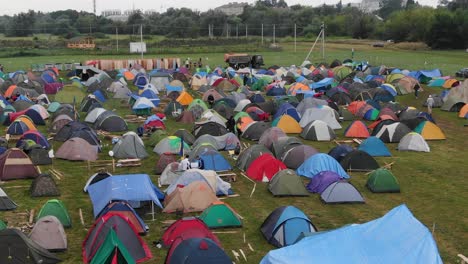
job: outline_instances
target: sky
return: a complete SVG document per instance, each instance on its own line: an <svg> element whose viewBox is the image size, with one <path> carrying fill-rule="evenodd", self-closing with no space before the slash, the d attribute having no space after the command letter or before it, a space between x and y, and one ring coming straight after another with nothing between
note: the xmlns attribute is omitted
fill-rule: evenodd
<svg viewBox="0 0 468 264"><path fill-rule="evenodd" d="M158 12L163 12L169 7L178 8L185 7L200 11L206 11L231 2L246 2L252 4L256 0L168 0L96 0L96 8L98 16L102 10L117 9L122 11L135 8L135 9L148 10L152 9ZM61 0L14 0L7 3L0 8L0 15L12 15L30 10L45 12L50 12L60 10L73 9L81 11L93 12L93 0L81 0L77 1ZM309 0L285 0L289 6L297 4L306 5L336 4L340 0L321 0L317 1ZM423 5L437 6L438 0L419 0L418 2ZM354 2L361 2L358 0L342 0L343 4Z"/></svg>

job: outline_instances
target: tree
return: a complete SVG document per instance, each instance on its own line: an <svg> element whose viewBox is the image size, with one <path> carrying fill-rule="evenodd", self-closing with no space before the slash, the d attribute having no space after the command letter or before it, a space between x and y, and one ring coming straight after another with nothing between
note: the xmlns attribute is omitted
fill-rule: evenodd
<svg viewBox="0 0 468 264"><path fill-rule="evenodd" d="M33 34L33 26L35 22L35 18L36 14L33 10L30 10L26 13L20 13L16 15L14 15L9 24L6 31L6 35L9 36L13 36L20 37L29 36Z"/></svg>
<svg viewBox="0 0 468 264"><path fill-rule="evenodd" d="M384 18L384 19L388 17L394 12L402 9L402 0L383 0L380 5L380 10L378 11L380 16L380 17Z"/></svg>

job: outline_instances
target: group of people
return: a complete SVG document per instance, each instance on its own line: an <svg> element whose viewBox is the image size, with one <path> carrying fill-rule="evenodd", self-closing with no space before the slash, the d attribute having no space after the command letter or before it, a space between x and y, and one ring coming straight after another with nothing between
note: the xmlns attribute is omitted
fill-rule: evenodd
<svg viewBox="0 0 468 264"><path fill-rule="evenodd" d="M203 66L202 62L202 58L199 58L198 62L192 62L190 58L187 58L185 62L185 67L188 69L197 68L197 67L200 68Z"/></svg>
<svg viewBox="0 0 468 264"><path fill-rule="evenodd" d="M203 159L199 156L193 161L195 162L190 162L189 157L189 155L185 155L184 157L179 164L178 170L180 171L184 171L190 169L195 168L203 170L204 168L204 163Z"/></svg>

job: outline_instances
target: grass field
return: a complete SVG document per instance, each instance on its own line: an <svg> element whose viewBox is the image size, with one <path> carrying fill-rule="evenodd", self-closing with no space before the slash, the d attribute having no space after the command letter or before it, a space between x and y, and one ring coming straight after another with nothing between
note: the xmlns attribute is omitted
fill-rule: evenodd
<svg viewBox="0 0 468 264"><path fill-rule="evenodd" d="M322 203L317 195L298 198L275 198L267 191L267 184L259 183L253 196L249 198L252 187L251 183L242 177L238 177L238 181L232 184L233 190L241 196L223 200L228 203L244 217L244 227L240 229L229 229L237 232L232 234L218 234L224 248L232 258L231 250L243 249L249 261L235 261L239 263L257 263L273 247L266 242L259 230L260 225L272 210L282 205L295 205L304 211L312 220L319 230L328 230L352 223L363 223L381 216L394 207L403 203L407 204L417 218L433 231L441 254L445 263L458 263L456 256L459 252L468 256L468 212L467 207L468 193L467 166L465 156L467 144L465 137L468 133L467 127L462 126L468 121L457 118L456 114L435 109L433 114L435 119L447 136L447 141L429 141L431 153L402 152L396 151L396 144L387 144L394 156L386 158L377 158L379 164L394 162L392 172L400 181L402 192L398 194L373 194L365 186L367 176L363 173L351 173L351 181L365 197L367 204L326 205ZM374 64L382 64L414 70L440 68L445 74L450 74L462 67L467 67L468 53L453 51L406 51L370 48L368 43L330 44L327 48L325 61L331 62L334 58L343 59L350 57L351 46L355 48L355 58L359 60L367 60ZM52 168L59 170L66 176L63 180L56 180L62 193L60 198L67 206L73 222L73 227L66 230L68 236L69 248L67 252L58 254L67 263L81 263L81 244L89 227L93 224L92 206L88 195L83 193L82 189L88 177L95 172L87 170L85 163L60 160L54 160L54 165L41 167L42 172ZM10 197L20 205L14 212L0 212L0 219L7 220L11 224L28 221L21 213L35 208L36 213L48 198L30 198L29 191L30 181L21 180L6 183L1 186ZM267 65L283 65L300 64L304 59L312 43L299 43L295 53L293 44L285 43L282 52L271 52L263 53ZM158 213L154 222L149 215L143 216L150 228L150 233L143 238L149 245L155 257L147 263L163 263L167 250L153 247L150 242L160 239L163 232L163 220L176 219L176 216ZM27 69L31 63L66 62L77 62L96 57L83 56L36 57L30 58L0 59L7 70ZM137 173L148 173L155 183L158 176L154 175L154 167L158 159L151 146L146 147L151 156L143 161L143 166L135 168L118 168L114 174ZM411 105L423 110L422 103L429 93L441 92L437 89L426 88L417 101L413 95L398 96L395 100L406 105ZM196 58L201 57L212 66L222 64L222 53L205 53L203 54L178 54L182 58L189 57ZM121 115L130 113L128 106L122 102L110 99L104 106L108 109L114 109ZM324 153L336 145L332 142L319 142L303 141ZM167 125L169 134L183 127L190 130L192 128L168 120ZM104 148L99 158L108 159L107 153L112 148L110 140L103 139ZM86 227L81 226L78 211L82 208ZM323 60L316 50L310 61L318 62ZM244 241L244 233L247 241L256 250L252 253ZM53 141L53 147L56 151L61 144ZM343 139L343 129L337 132L339 139ZM147 57L165 57L165 54L154 54ZM136 125L129 126L134 131ZM170 58L178 55L171 54Z"/></svg>

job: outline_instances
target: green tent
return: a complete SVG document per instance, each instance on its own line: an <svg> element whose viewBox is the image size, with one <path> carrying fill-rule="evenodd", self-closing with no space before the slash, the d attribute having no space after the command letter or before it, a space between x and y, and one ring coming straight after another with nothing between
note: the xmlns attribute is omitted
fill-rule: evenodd
<svg viewBox="0 0 468 264"><path fill-rule="evenodd" d="M241 220L239 216L231 207L226 204L222 202L215 202L203 211L199 218L210 228L238 227L242 226Z"/></svg>
<svg viewBox="0 0 468 264"><path fill-rule="evenodd" d="M288 169L286 170L282 170L276 173L271 180L268 187L271 193L275 196L308 196L309 194L304 185L300 176L298 176L294 170Z"/></svg>
<svg viewBox="0 0 468 264"><path fill-rule="evenodd" d="M99 248L95 255L94 255L90 264L96 264L125 263L131 264L136 263L127 249L122 242L118 237L113 229L110 229L104 241ZM113 262L116 260L118 262Z"/></svg>
<svg viewBox="0 0 468 264"><path fill-rule="evenodd" d="M156 145L163 139L169 136L165 130L156 130L156 131L152 133L150 137L148 142L150 146L154 147Z"/></svg>
<svg viewBox="0 0 468 264"><path fill-rule="evenodd" d="M53 102L50 104L49 105L47 109L48 112L52 113L56 112L61 105L59 102Z"/></svg>
<svg viewBox="0 0 468 264"><path fill-rule="evenodd" d="M400 192L400 187L398 182L394 175L388 170L383 168L378 168L380 169L375 170L371 173L370 174L366 185L371 191L376 193L389 192Z"/></svg>
<svg viewBox="0 0 468 264"><path fill-rule="evenodd" d="M75 87L77 86L71 85L65 85L55 96L55 101L57 101L61 103L66 103L81 102L82 100L86 95L86 93L80 88Z"/></svg>
<svg viewBox="0 0 468 264"><path fill-rule="evenodd" d="M60 200L54 199L50 199L52 200L47 201L41 209L37 217L37 220L44 216L51 215L57 217L65 228L67 228L71 227L71 219L65 206Z"/></svg>
<svg viewBox="0 0 468 264"><path fill-rule="evenodd" d="M7 228L7 226L5 222L1 220L0 221L0 231Z"/></svg>

